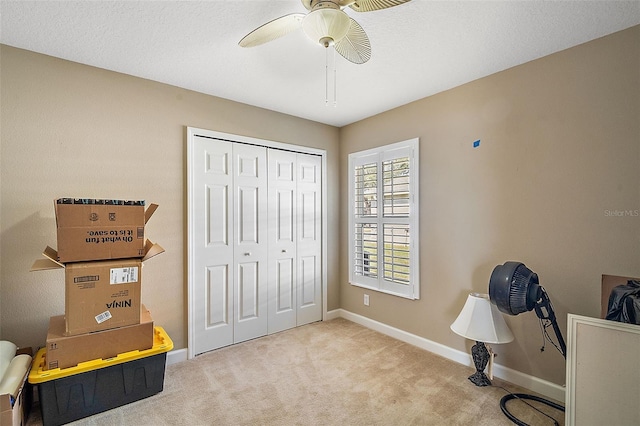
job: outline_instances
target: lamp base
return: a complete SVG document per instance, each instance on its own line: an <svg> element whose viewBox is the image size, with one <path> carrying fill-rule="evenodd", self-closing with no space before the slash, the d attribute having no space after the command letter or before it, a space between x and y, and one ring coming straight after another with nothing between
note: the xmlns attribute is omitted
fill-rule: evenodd
<svg viewBox="0 0 640 426"><path fill-rule="evenodd" d="M486 375L484 372L478 371L472 375L468 377L469 380L477 386L491 386L492 384L490 380Z"/></svg>
<svg viewBox="0 0 640 426"><path fill-rule="evenodd" d="M492 384L489 378L485 375L484 370L488 363L490 356L489 352L483 342L476 341L476 344L472 346L472 357L476 368L476 372L468 378L469 380L477 386L489 386Z"/></svg>

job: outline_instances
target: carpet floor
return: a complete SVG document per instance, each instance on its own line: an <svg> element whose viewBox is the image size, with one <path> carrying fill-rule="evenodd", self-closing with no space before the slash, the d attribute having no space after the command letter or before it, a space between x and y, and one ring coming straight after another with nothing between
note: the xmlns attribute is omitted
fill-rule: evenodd
<svg viewBox="0 0 640 426"><path fill-rule="evenodd" d="M74 425L337 425L514 425L500 410L499 400L509 392L532 394L527 390L498 379L489 387L477 387L467 380L473 369L343 319L311 324L213 351L184 362L169 365L166 369L163 391L151 397L76 421ZM510 412L526 424L543 425L564 424L564 413L540 403L512 400L507 405ZM38 426L42 424L40 412L36 402L26 426Z"/></svg>

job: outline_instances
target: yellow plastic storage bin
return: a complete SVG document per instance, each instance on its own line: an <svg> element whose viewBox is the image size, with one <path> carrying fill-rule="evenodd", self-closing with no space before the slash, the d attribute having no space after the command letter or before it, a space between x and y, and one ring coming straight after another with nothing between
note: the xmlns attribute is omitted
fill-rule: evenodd
<svg viewBox="0 0 640 426"><path fill-rule="evenodd" d="M156 325L154 329L154 345L150 350L132 351L120 354L113 358L93 360L81 363L72 368L44 370L46 363L46 348L40 349L36 355L28 378L28 382L37 386L43 422L43 426L64 424L157 394L163 390L163 386L167 352L173 349L173 343L163 328Z"/></svg>

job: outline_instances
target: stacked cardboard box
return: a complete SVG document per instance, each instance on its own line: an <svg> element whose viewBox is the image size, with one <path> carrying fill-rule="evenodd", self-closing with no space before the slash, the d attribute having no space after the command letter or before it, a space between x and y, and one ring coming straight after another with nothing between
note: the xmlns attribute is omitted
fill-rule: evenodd
<svg viewBox="0 0 640 426"><path fill-rule="evenodd" d="M5 426L21 426L27 424L27 419L31 406L33 393L31 385L26 381L32 359L32 349L29 347L18 349L13 343L6 341L0 341L0 380L0 425Z"/></svg>
<svg viewBox="0 0 640 426"><path fill-rule="evenodd" d="M145 225L158 206L152 203L145 211L145 201L104 200L63 198L55 200L58 251L48 246L43 253L45 258L36 261L30 270L65 269L65 315L51 317L47 336L46 369L73 367L79 363L96 359L113 357L120 353L136 350L146 350L153 346L153 321L149 312L141 302L142 264L148 259L165 251L162 247L145 239Z"/></svg>

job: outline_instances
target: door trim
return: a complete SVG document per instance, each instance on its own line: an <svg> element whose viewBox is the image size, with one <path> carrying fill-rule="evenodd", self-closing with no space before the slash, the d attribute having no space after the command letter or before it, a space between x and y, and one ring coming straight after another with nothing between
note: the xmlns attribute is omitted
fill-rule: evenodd
<svg viewBox="0 0 640 426"><path fill-rule="evenodd" d="M321 156L321 166L322 178L321 187L322 221L321 225L322 239L322 263L321 267L322 273L322 320L327 320L327 209L326 160L327 156L326 150L237 135L192 127L187 127L187 204L186 208L187 224L187 273L188 287L187 291L188 319L188 339L187 356L189 360L195 356L194 352L195 334L193 325L195 321L194 314L195 303L194 299L193 254L193 245L191 239L193 228L192 209L194 185L192 173L193 137L198 136L232 142L241 143L308 154Z"/></svg>

